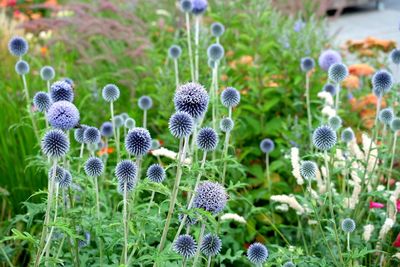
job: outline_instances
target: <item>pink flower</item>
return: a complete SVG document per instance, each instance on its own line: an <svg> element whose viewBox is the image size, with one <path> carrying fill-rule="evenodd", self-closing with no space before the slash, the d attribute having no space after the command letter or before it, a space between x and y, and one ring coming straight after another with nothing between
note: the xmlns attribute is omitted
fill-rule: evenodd
<svg viewBox="0 0 400 267"><path fill-rule="evenodd" d="M369 205L369 209L379 208L383 208L384 206L384 204L376 202L370 201ZM398 209L400 208L400 204L398 201L397 205Z"/></svg>
<svg viewBox="0 0 400 267"><path fill-rule="evenodd" d="M400 212L400 200L399 198L396 202L397 211Z"/></svg>

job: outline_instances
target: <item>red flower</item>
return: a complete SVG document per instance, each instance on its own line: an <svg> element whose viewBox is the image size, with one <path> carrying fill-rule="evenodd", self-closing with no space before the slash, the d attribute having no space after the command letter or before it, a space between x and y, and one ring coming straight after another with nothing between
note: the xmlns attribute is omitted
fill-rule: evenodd
<svg viewBox="0 0 400 267"><path fill-rule="evenodd" d="M397 211L400 212L400 200L399 198L396 202Z"/></svg>
<svg viewBox="0 0 400 267"><path fill-rule="evenodd" d="M384 206L384 204L376 202L370 201L369 205L369 209L379 208L383 208Z"/></svg>
<svg viewBox="0 0 400 267"><path fill-rule="evenodd" d="M395 247L400 247L400 233L399 233L396 238L396 239L393 243L392 245Z"/></svg>

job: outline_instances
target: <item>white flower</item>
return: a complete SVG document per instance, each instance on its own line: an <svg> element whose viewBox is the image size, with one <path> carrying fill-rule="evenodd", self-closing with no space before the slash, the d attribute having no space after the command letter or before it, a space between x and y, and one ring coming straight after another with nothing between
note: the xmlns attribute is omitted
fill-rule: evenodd
<svg viewBox="0 0 400 267"><path fill-rule="evenodd" d="M300 164L299 153L299 149L296 147L292 147L291 150L291 155L292 173L293 175L296 179L297 184L301 185L304 184L304 181L300 173Z"/></svg>
<svg viewBox="0 0 400 267"><path fill-rule="evenodd" d="M271 200L274 201L281 203L287 204L288 205L293 209L297 211L297 213L301 214L305 213L306 210L300 205L294 196L282 195L273 195L272 197L271 195Z"/></svg>
<svg viewBox="0 0 400 267"><path fill-rule="evenodd" d="M367 242L370 240L372 233L374 230L374 225L370 224L366 225L362 228L364 229L363 236L364 241L368 241Z"/></svg>
<svg viewBox="0 0 400 267"><path fill-rule="evenodd" d="M176 160L177 158L177 153L173 151L167 149L163 147L160 148L155 150L151 150L150 153L155 156L163 156L172 159ZM190 158L186 158L183 163L185 164L189 164L191 163L191 159Z"/></svg>
<svg viewBox="0 0 400 267"><path fill-rule="evenodd" d="M246 220L241 216L237 214L233 213L227 213L223 215L222 214L221 219L222 221L231 220L233 220L240 223L246 224Z"/></svg>
<svg viewBox="0 0 400 267"><path fill-rule="evenodd" d="M334 103L332 95L328 92L322 91L324 92L320 92L316 95L320 98L325 101L325 105L332 106L334 105Z"/></svg>
<svg viewBox="0 0 400 267"><path fill-rule="evenodd" d="M330 106L327 106L323 107L323 108L321 112L324 116L325 115L329 117L336 116L336 110Z"/></svg>

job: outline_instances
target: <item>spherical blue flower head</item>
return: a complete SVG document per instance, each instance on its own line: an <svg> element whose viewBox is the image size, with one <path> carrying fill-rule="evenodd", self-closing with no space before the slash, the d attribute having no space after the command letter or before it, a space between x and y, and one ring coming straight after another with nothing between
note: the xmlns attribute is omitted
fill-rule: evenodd
<svg viewBox="0 0 400 267"><path fill-rule="evenodd" d="M147 176L149 180L156 183L160 183L163 182L166 176L166 174L164 168L158 164L152 164L147 170Z"/></svg>
<svg viewBox="0 0 400 267"><path fill-rule="evenodd" d="M208 4L207 0L192 0L192 10L191 10L194 15L200 15L204 13L206 11Z"/></svg>
<svg viewBox="0 0 400 267"><path fill-rule="evenodd" d="M153 106L153 102L151 97L147 96L143 96L139 98L138 103L139 108L143 110L148 110Z"/></svg>
<svg viewBox="0 0 400 267"><path fill-rule="evenodd" d="M355 136L353 130L351 128L347 128L343 130L341 134L341 138L343 142L348 143L355 139Z"/></svg>
<svg viewBox="0 0 400 267"><path fill-rule="evenodd" d="M118 192L122 195L123 195L125 190L124 191L125 187L125 182L124 182L121 180L119 180L118 183ZM132 181L133 182L127 182L126 185L127 193L128 193L134 190L134 189L136 185L136 183Z"/></svg>
<svg viewBox="0 0 400 267"><path fill-rule="evenodd" d="M108 102L112 102L116 101L119 97L120 95L120 91L118 87L116 85L112 84L107 84L102 90L102 96L104 100Z"/></svg>
<svg viewBox="0 0 400 267"><path fill-rule="evenodd" d="M341 63L337 63L333 64L329 67L328 74L330 80L336 83L339 83L343 81L348 75L349 74L347 66Z"/></svg>
<svg viewBox="0 0 400 267"><path fill-rule="evenodd" d="M119 116L122 118L124 123L125 123L125 122L129 117L130 116L126 113L121 113Z"/></svg>
<svg viewBox="0 0 400 267"><path fill-rule="evenodd" d="M51 102L50 98L48 94L44 92L37 92L34 97L33 100L34 105L38 111L39 110L41 112L48 112L46 111L50 108Z"/></svg>
<svg viewBox="0 0 400 267"><path fill-rule="evenodd" d="M314 132L312 137L313 139L313 143L316 148L323 151L329 150L336 144L337 140L336 132L329 126L325 125L318 127Z"/></svg>
<svg viewBox="0 0 400 267"><path fill-rule="evenodd" d="M378 118L381 123L388 125L390 125L390 124L394 117L394 113L392 108L384 108L386 109L382 109L379 113Z"/></svg>
<svg viewBox="0 0 400 267"><path fill-rule="evenodd" d="M78 242L78 247L81 248L87 247L90 243L90 234L89 232L85 232L84 234L85 238L84 240L79 239ZM80 234L82 234L81 232Z"/></svg>
<svg viewBox="0 0 400 267"><path fill-rule="evenodd" d="M227 195L224 187L217 183L207 181L201 183L196 190L193 205L193 207L203 209L210 212L215 215L224 209L226 205L227 201Z"/></svg>
<svg viewBox="0 0 400 267"><path fill-rule="evenodd" d="M63 168L57 165L55 169L52 167L50 168L48 172L48 176L49 180L53 180L52 179L57 182L59 182L63 179L65 171ZM54 170L55 170L55 174L54 171Z"/></svg>
<svg viewBox="0 0 400 267"><path fill-rule="evenodd" d="M273 141L271 139L267 138L265 139L263 139L260 143L260 148L263 153L269 153L273 151L275 147L275 145Z"/></svg>
<svg viewBox="0 0 400 267"><path fill-rule="evenodd" d="M169 48L168 53L169 57L173 59L177 59L181 56L182 50L180 46L176 45L173 45Z"/></svg>
<svg viewBox="0 0 400 267"><path fill-rule="evenodd" d="M50 90L50 97L53 102L61 101L65 101L72 102L74 98L74 94L72 86L68 83L64 81L56 81L51 85Z"/></svg>
<svg viewBox="0 0 400 267"><path fill-rule="evenodd" d="M95 127L88 127L84 130L83 139L84 143L91 144L96 144L96 145L100 142L101 136L100 131Z"/></svg>
<svg viewBox="0 0 400 267"><path fill-rule="evenodd" d="M125 139L125 147L127 151L130 155L138 156L142 156L148 153L151 147L152 140L149 132L146 128L136 127L129 131Z"/></svg>
<svg viewBox="0 0 400 267"><path fill-rule="evenodd" d="M48 81L54 79L55 75L55 71L54 71L53 67L49 66L46 66L42 67L40 71L40 75L43 80Z"/></svg>
<svg viewBox="0 0 400 267"><path fill-rule="evenodd" d="M391 123L391 125L390 125L392 130L395 132L396 132L400 131L400 118L394 118Z"/></svg>
<svg viewBox="0 0 400 267"><path fill-rule="evenodd" d="M193 257L196 253L197 247L196 243L193 237L189 235L185 234L186 235L180 235L176 240L173 245L173 250L180 255L185 258L189 258Z"/></svg>
<svg viewBox="0 0 400 267"><path fill-rule="evenodd" d="M77 142L82 144L83 142L84 144L84 132L88 126L86 125L81 124L79 128L75 129L74 134L74 138Z"/></svg>
<svg viewBox="0 0 400 267"><path fill-rule="evenodd" d="M187 137L192 133L194 126L194 122L192 116L185 112L177 112L171 116L169 120L169 129L171 133L174 137L179 138Z"/></svg>
<svg viewBox="0 0 400 267"><path fill-rule="evenodd" d="M20 60L16 63L15 68L15 70L18 75L24 75L28 73L29 73L30 69L29 65L26 61L22 60Z"/></svg>
<svg viewBox="0 0 400 267"><path fill-rule="evenodd" d="M240 95L239 91L232 87L227 87L226 89L222 91L221 96L221 101L224 106L229 108L230 107L235 107L239 104L240 100Z"/></svg>
<svg viewBox="0 0 400 267"><path fill-rule="evenodd" d="M302 177L306 180L311 180L315 178L317 174L317 166L315 162L311 161L303 161L300 167L300 173Z"/></svg>
<svg viewBox="0 0 400 267"><path fill-rule="evenodd" d="M208 59L208 66L212 69L214 69L216 65L216 62L213 60L209 58Z"/></svg>
<svg viewBox="0 0 400 267"><path fill-rule="evenodd" d="M315 66L315 62L313 58L307 57L305 57L301 59L301 63L300 66L302 71L304 72L308 72L312 70Z"/></svg>
<svg viewBox="0 0 400 267"><path fill-rule="evenodd" d="M207 50L207 54L209 59L216 61L218 61L222 59L224 55L224 49L220 44L216 43L211 45L210 45Z"/></svg>
<svg viewBox="0 0 400 267"><path fill-rule="evenodd" d="M66 78L68 77L64 78L61 80L67 83L68 83L73 89L75 85L73 80L70 78Z"/></svg>
<svg viewBox="0 0 400 267"><path fill-rule="evenodd" d="M327 50L321 53L318 61L320 66L324 71L328 71L331 65L335 64L336 63L341 63L342 61L342 59L339 53L333 50Z"/></svg>
<svg viewBox="0 0 400 267"><path fill-rule="evenodd" d="M188 215L186 217L185 225L188 226L194 225L198 222L198 218L196 217L192 217ZM184 217L184 214L180 213L178 216L179 223L180 221L181 223Z"/></svg>
<svg viewBox="0 0 400 267"><path fill-rule="evenodd" d="M349 233L353 232L356 228L356 224L354 220L350 218L347 218L343 220L341 224L341 227L344 232Z"/></svg>
<svg viewBox="0 0 400 267"><path fill-rule="evenodd" d="M159 140L155 139L152 139L151 150L154 150L160 148L161 144L160 144Z"/></svg>
<svg viewBox="0 0 400 267"><path fill-rule="evenodd" d="M73 128L79 123L80 115L78 110L75 105L67 101L59 101L52 104L49 109L47 114L47 118L51 126L63 130L68 130Z"/></svg>
<svg viewBox="0 0 400 267"><path fill-rule="evenodd" d="M334 130L336 131L337 130L342 127L342 121L340 117L338 116L332 116L331 118L330 116L328 123L329 121L329 126Z"/></svg>
<svg viewBox="0 0 400 267"><path fill-rule="evenodd" d="M282 267L296 267L296 266L293 262L289 261L285 263L284 263Z"/></svg>
<svg viewBox="0 0 400 267"><path fill-rule="evenodd" d="M11 54L14 56L20 57L26 54L29 48L29 46L27 42L24 38L17 36L11 39L8 44L8 48Z"/></svg>
<svg viewBox="0 0 400 267"><path fill-rule="evenodd" d="M218 37L222 36L225 31L225 29L224 25L218 22L214 22L216 23L211 24L211 32L214 37Z"/></svg>
<svg viewBox="0 0 400 267"><path fill-rule="evenodd" d="M114 124L116 128L119 128L123 126L124 125L124 121L122 116L118 115L114 117Z"/></svg>
<svg viewBox="0 0 400 267"><path fill-rule="evenodd" d="M247 256L250 262L257 265L263 264L267 259L269 255L268 249L262 244L258 242L251 244L247 252Z"/></svg>
<svg viewBox="0 0 400 267"><path fill-rule="evenodd" d="M180 7L183 12L187 13L192 11L192 1L190 0L181 0L180 3Z"/></svg>
<svg viewBox="0 0 400 267"><path fill-rule="evenodd" d="M233 129L234 125L234 121L228 117L224 118L220 121L220 129L221 131L226 133L231 131Z"/></svg>
<svg viewBox="0 0 400 267"><path fill-rule="evenodd" d="M212 151L216 149L218 142L218 136L215 130L211 128L207 127L200 129L199 133L198 133L196 142L199 149L203 150L204 151Z"/></svg>
<svg viewBox="0 0 400 267"><path fill-rule="evenodd" d="M174 102L176 111L186 112L190 115L195 119L201 118L206 112L208 107L209 97L204 87L197 83L191 82L182 85L178 88L175 94L174 98Z"/></svg>
<svg viewBox="0 0 400 267"><path fill-rule="evenodd" d="M397 65L399 65L400 63L400 49L395 48L395 50L394 48L390 54L390 58L393 63Z"/></svg>
<svg viewBox="0 0 400 267"><path fill-rule="evenodd" d="M41 143L42 152L48 157L53 158L60 158L66 155L69 149L70 144L68 138L64 132L60 130L56 129L47 132L44 136Z"/></svg>
<svg viewBox="0 0 400 267"><path fill-rule="evenodd" d="M72 177L71 173L68 170L64 170L64 174L60 180L58 181L60 189L61 188L69 188L67 187L71 186L72 182Z"/></svg>
<svg viewBox="0 0 400 267"><path fill-rule="evenodd" d="M104 170L104 165L101 159L96 157L91 157L85 162L84 169L84 170L87 176L92 177L97 177L101 176Z"/></svg>
<svg viewBox="0 0 400 267"><path fill-rule="evenodd" d="M200 250L205 256L210 257L218 255L220 253L222 245L221 239L216 235L210 234L206 234L208 235L205 235L200 246Z"/></svg>
<svg viewBox="0 0 400 267"><path fill-rule="evenodd" d="M335 96L337 92L336 91L336 86L332 84L328 83L324 85L323 90L324 91L329 93L333 96Z"/></svg>
<svg viewBox="0 0 400 267"><path fill-rule="evenodd" d="M373 75L372 80L373 91L374 93L377 97L381 97L390 90L393 84L393 78L392 74L385 70L379 70Z"/></svg>
<svg viewBox="0 0 400 267"><path fill-rule="evenodd" d="M128 118L126 119L124 124L126 128L131 129L135 128L136 123L134 119L130 118Z"/></svg>
<svg viewBox="0 0 400 267"><path fill-rule="evenodd" d="M113 126L111 122L105 122L101 125L100 129L101 135L105 137L109 137L113 136Z"/></svg>
<svg viewBox="0 0 400 267"><path fill-rule="evenodd" d="M122 182L123 183L127 182L131 182L135 183L137 178L137 167L135 163L133 161L129 160L124 160L120 162L116 166L115 170L115 174L118 180Z"/></svg>

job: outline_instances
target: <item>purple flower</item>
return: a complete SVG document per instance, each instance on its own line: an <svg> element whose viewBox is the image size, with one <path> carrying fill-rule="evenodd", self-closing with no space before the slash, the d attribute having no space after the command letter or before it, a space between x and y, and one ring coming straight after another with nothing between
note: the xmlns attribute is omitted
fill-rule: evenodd
<svg viewBox="0 0 400 267"><path fill-rule="evenodd" d="M52 104L49 109L47 114L47 118L49 122L52 127L64 130L68 130L73 128L79 123L80 115L78 110L75 105L67 101L59 101Z"/></svg>
<svg viewBox="0 0 400 267"><path fill-rule="evenodd" d="M341 55L337 52L333 50L325 50L327 51L323 51L320 56L318 61L320 66L323 70L328 71L330 66L336 63L341 63L342 61Z"/></svg>

